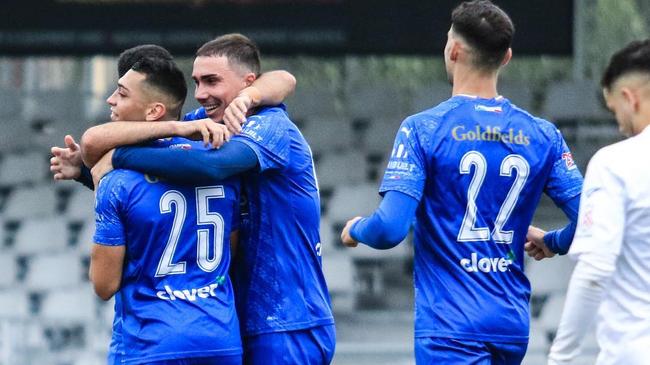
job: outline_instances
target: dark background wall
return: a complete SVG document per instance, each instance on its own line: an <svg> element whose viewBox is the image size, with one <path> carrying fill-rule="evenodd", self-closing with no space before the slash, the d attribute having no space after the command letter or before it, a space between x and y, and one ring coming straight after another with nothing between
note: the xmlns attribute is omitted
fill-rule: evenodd
<svg viewBox="0 0 650 365"><path fill-rule="evenodd" d="M163 45L178 55L191 55L201 43L223 33L237 31L256 39L264 54L288 55L303 54L324 56L348 54L439 54L444 46L450 22L450 12L460 1L446 0L358 1L328 0L276 1L247 0L234 1L122 0L50 0L32 1L4 0L0 24L0 55L69 55L116 54L124 49L137 44L152 43ZM498 0L494 2L501 6L512 16L517 28L514 47L518 54L535 55L541 54L570 55L572 51L573 17L573 1L561 0Z"/></svg>

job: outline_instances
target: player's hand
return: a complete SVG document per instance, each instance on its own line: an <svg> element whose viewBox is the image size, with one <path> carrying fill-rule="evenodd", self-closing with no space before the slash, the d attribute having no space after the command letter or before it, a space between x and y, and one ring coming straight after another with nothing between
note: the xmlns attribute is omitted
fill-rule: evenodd
<svg viewBox="0 0 650 365"><path fill-rule="evenodd" d="M242 131L242 126L246 121L247 114L251 107L255 107L259 101L259 90L253 87L248 87L240 92L225 109L224 114L223 121L230 132L234 135L238 134Z"/></svg>
<svg viewBox="0 0 650 365"><path fill-rule="evenodd" d="M95 164L91 170L93 181L95 187L95 191L97 191L97 187L101 178L113 170L112 160L114 149L112 149L108 152Z"/></svg>
<svg viewBox="0 0 650 365"><path fill-rule="evenodd" d="M65 148L56 146L51 148L51 152L53 156L50 160L50 170L53 174L53 180L69 180L79 178L81 171L81 167L83 163L79 145L70 134L64 137Z"/></svg>
<svg viewBox="0 0 650 365"><path fill-rule="evenodd" d="M358 216L353 218L348 221L343 229L340 237L343 244L348 247L355 247L358 245L358 241L354 240L351 236L350 234L350 230L353 224L363 217Z"/></svg>
<svg viewBox="0 0 650 365"><path fill-rule="evenodd" d="M229 141L231 134L226 126L215 122L207 117L206 119L188 122L179 122L178 134L179 136L194 140L202 140L206 147L211 146L214 148L220 148L225 142Z"/></svg>
<svg viewBox="0 0 650 365"><path fill-rule="evenodd" d="M526 237L527 241L524 245L524 249L528 255L538 261L555 256L555 255L545 244L543 239L546 232L545 231L534 226L529 226L528 232Z"/></svg>

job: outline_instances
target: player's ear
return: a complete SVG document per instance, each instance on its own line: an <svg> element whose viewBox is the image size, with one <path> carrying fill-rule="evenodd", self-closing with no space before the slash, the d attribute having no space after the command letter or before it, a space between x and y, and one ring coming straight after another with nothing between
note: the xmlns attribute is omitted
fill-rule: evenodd
<svg viewBox="0 0 650 365"><path fill-rule="evenodd" d="M449 58L450 60L455 62L458 60L460 53L462 49L462 45L461 42L455 41L454 41L451 47Z"/></svg>
<svg viewBox="0 0 650 365"><path fill-rule="evenodd" d="M244 76L244 80L246 87L250 86L256 79L257 77L255 73L249 72Z"/></svg>
<svg viewBox="0 0 650 365"><path fill-rule="evenodd" d="M148 105L147 110L145 118L146 116L146 121L154 121L159 120L165 116L167 111L166 112L166 107L163 103L157 102L155 102Z"/></svg>
<svg viewBox="0 0 650 365"><path fill-rule="evenodd" d="M501 66L504 66L508 64L512 57L512 49L510 48L509 47L502 61Z"/></svg>
<svg viewBox="0 0 650 365"><path fill-rule="evenodd" d="M640 107L640 100L637 93L633 89L626 87L622 87L621 90L621 94L626 103L634 112L638 112Z"/></svg>

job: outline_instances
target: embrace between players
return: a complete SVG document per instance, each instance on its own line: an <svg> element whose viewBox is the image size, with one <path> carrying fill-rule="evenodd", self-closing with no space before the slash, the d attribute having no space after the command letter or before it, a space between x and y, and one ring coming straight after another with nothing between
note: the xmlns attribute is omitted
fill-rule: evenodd
<svg viewBox="0 0 650 365"><path fill-rule="evenodd" d="M80 146L68 135L65 148L54 148L51 166L55 179L75 179L96 190L96 232L91 257L90 277L100 298L117 297L109 364L329 364L335 349L334 323L327 287L322 274L319 237L320 203L311 149L290 119L282 100L292 92L296 81L283 70L261 74L257 47L243 35L228 34L206 43L197 52L192 74L196 85L195 96L202 107L178 121L187 90L181 73L166 50L153 46L136 47L121 54L118 87L108 100L112 122L90 128L82 137ZM415 356L417 364L520 364L528 344L530 285L524 274L524 252L539 260L569 251L578 219L582 178L559 131L552 124L517 107L497 93L498 72L510 59L514 27L507 14L487 0L464 2L454 10L444 54L446 69L453 87L451 99L405 119L399 129L380 191L384 197L377 211L369 217L349 220L340 237L350 248L361 242L378 249L388 249L402 241L415 219L415 285L416 291ZM550 196L571 221L567 226L548 233L529 225L542 192ZM461 126L464 130L511 130L528 138L529 144L518 144L503 138L455 140L451 131ZM608 104L618 117L621 106L612 100L618 81L632 71L645 73L647 84L650 71L635 64L603 82ZM563 363L575 356L575 340L567 346L554 345L550 362Z"/></svg>

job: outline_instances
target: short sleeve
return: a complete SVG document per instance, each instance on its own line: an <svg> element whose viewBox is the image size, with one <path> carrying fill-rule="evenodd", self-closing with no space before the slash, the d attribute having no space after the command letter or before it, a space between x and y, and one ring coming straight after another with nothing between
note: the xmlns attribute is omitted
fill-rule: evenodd
<svg viewBox="0 0 650 365"><path fill-rule="evenodd" d="M101 245L114 246L124 245L126 241L124 225L122 221L121 208L125 198L125 190L118 177L118 170L110 173L100 181L96 194L95 211L95 229L94 242Z"/></svg>
<svg viewBox="0 0 650 365"><path fill-rule="evenodd" d="M545 189L546 194L557 204L561 204L578 195L582 188L583 179L581 174L566 143L562 137L561 133L555 128L556 137L553 154L553 164Z"/></svg>
<svg viewBox="0 0 650 365"><path fill-rule="evenodd" d="M205 108L201 107L197 109L196 109L185 114L183 118L183 121L190 121L203 119L208 118Z"/></svg>
<svg viewBox="0 0 650 365"><path fill-rule="evenodd" d="M249 146L255 153L258 159L260 167L260 171L265 171L271 169L281 169L289 164L290 138L287 128L288 120L283 120L284 113L275 112L256 115L249 117L240 134L232 138Z"/></svg>
<svg viewBox="0 0 650 365"><path fill-rule="evenodd" d="M624 233L625 221L625 188L622 179L613 172L611 163L607 163L607 157L601 149L592 159L586 173L579 211L578 223L574 240L569 253L574 258L584 254L610 255L618 256L620 252Z"/></svg>
<svg viewBox="0 0 650 365"><path fill-rule="evenodd" d="M402 124L397 133L389 161L380 188L380 194L390 190L402 192L420 201L425 184L426 176L426 167L424 153L420 145L418 132L413 119L407 118Z"/></svg>

